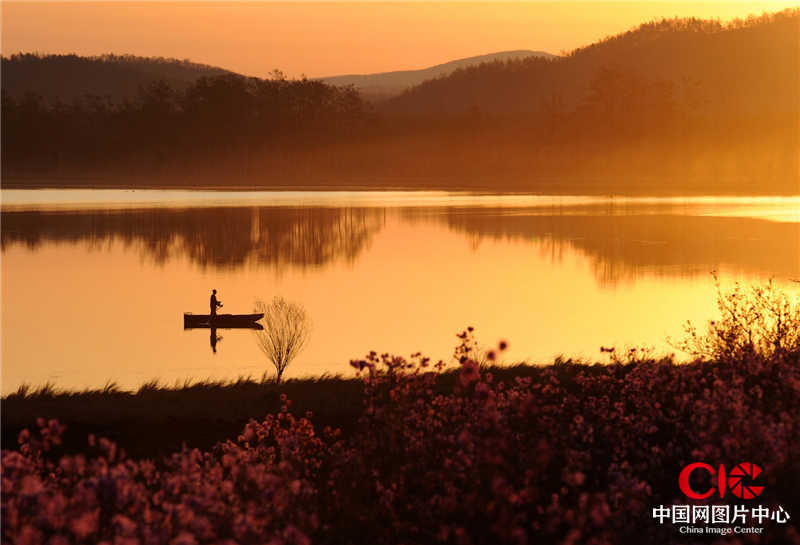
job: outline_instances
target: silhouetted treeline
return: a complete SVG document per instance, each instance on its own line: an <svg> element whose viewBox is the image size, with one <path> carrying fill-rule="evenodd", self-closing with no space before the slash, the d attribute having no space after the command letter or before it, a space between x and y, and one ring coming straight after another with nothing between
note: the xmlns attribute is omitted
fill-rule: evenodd
<svg viewBox="0 0 800 545"><path fill-rule="evenodd" d="M48 104L38 95L28 93L18 100L3 92L3 172L52 173L58 175L82 170L95 173L114 172L115 167L124 166L131 173L159 175L168 166L193 164L204 169L207 161L220 162L232 157L237 166L234 173L240 175L248 173L248 153L270 153L294 147L308 148L346 135L353 130L363 116L363 103L353 88L337 88L317 81L247 78L232 74L199 79L183 91L176 90L161 79L140 90L135 100L116 103L107 97L88 95L71 103Z"/></svg>
<svg viewBox="0 0 800 545"><path fill-rule="evenodd" d="M482 64L425 83L392 100L367 108L356 91L311 81L263 80L230 75L201 79L182 91L159 81L141 90L136 99L118 104L94 96L69 104L49 104L29 94L19 100L3 95L3 175L18 184L65 184L70 176L93 177L93 185L205 185L440 187L563 192L700 193L795 194L800 186L800 10L794 9L724 25L716 21L681 19L656 21L555 59L537 58Z"/></svg>

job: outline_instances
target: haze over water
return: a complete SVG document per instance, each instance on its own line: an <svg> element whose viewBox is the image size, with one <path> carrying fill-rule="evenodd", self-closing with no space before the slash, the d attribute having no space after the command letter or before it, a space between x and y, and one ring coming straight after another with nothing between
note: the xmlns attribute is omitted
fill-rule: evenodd
<svg viewBox="0 0 800 545"><path fill-rule="evenodd" d="M74 389L103 386L109 381L129 389L155 378L167 384L188 379L256 377L271 369L248 330L222 330L216 354L211 351L208 330L183 330L182 312L207 313L210 288L217 288L225 312L250 313L255 298L270 299L276 295L304 304L314 323L309 346L286 372L289 377L350 372L348 361L373 349L407 355L417 351L448 360L459 330L475 325L479 342L492 346L501 338L511 343L505 360L549 363L557 354L602 361L599 346L653 346L657 353L672 351L664 339L680 336L685 319L701 324L715 314L715 287L710 271L718 270L723 287L737 281L749 284L772 278L785 289L797 291L800 274L800 198L609 198L419 192L211 192L172 191L4 190L2 194L2 393L10 393L24 383Z"/></svg>

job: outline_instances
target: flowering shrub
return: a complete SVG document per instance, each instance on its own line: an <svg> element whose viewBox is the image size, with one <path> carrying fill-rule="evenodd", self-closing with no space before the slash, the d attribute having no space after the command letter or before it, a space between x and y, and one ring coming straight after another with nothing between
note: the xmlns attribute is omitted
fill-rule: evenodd
<svg viewBox="0 0 800 545"><path fill-rule="evenodd" d="M312 415L295 416L287 399L279 413L248 423L237 440L220 443L208 452L186 449L162 460L130 460L110 440L90 438L87 454L61 454L59 422L40 420L38 433L21 433L18 451L2 451L2 543L29 544L268 544L351 543L554 544L691 543L672 526L655 523L650 513L657 504L687 503L676 483L681 468L694 461L731 465L747 460L760 464L768 481L759 501L798 513L800 366L798 350L736 352L728 360L677 365L670 360L635 359L631 362L592 366L567 362L530 369L530 377L505 380L480 367L472 356L476 346L470 329L460 335L457 373L445 373L443 362L434 363L418 354L409 359L373 353L353 363L364 383L364 409L354 432L344 436L335 429L315 430ZM793 526L768 523L764 535L749 535L742 543L800 543ZM486 354L494 359L507 343Z"/></svg>
<svg viewBox="0 0 800 545"><path fill-rule="evenodd" d="M688 321L685 326L686 337L675 346L695 357L716 360L727 360L749 354L757 354L766 358L800 350L800 304L797 298L779 290L772 281L745 289L737 283L730 292L722 293L718 278L714 273L717 290L717 305L722 317L708 322L706 331L703 335Z"/></svg>

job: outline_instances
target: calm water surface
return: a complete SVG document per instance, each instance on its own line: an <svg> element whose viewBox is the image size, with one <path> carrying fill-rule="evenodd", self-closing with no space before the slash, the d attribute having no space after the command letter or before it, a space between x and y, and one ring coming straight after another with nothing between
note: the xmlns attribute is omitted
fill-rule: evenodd
<svg viewBox="0 0 800 545"><path fill-rule="evenodd" d="M800 198L616 198L470 194L439 192L230 192L75 190L2 190L2 393L14 392L23 383L71 388L101 387L111 380L129 389L155 378L167 384L188 379L258 377L269 367L248 330L222 330L216 353L211 352L209 330L183 330L183 311L207 312L210 288L216 288L227 312L251 312L255 297L268 300L277 294L304 304L314 323L309 347L287 371L288 376L350 372L348 361L373 349L404 354L421 351L437 358L449 358L459 330L475 325L479 341L491 346L502 338L511 342L506 360L547 362L557 355L599 359L599 346L651 346L658 352L671 351L666 337L679 337L686 319L701 323L715 314L715 293L711 270L719 271L723 286L773 279L787 290L798 292L800 273Z"/></svg>

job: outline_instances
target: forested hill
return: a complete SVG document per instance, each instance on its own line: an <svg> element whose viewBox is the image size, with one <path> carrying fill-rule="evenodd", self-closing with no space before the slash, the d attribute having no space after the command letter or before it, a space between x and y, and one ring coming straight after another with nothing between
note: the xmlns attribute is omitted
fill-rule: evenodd
<svg viewBox="0 0 800 545"><path fill-rule="evenodd" d="M145 87L161 79L174 89L184 89L202 77L218 76L232 73L224 69L177 59L141 57L128 55L107 55L91 57L83 57L72 54L64 55L41 55L26 53L2 58L2 89L12 97L20 97L27 92L38 94L48 102L71 102L88 94L109 98L115 102L136 97L140 87Z"/></svg>
<svg viewBox="0 0 800 545"><path fill-rule="evenodd" d="M554 106L570 112L590 99L624 103L627 95L642 95L642 89L649 89L649 94L669 93L671 100L708 110L764 115L797 111L800 58L800 10L794 9L722 25L719 21L692 19L669 19L643 24L635 29L576 50L566 56L552 59L531 58L478 65L457 70L447 77L426 81L385 104L388 111L411 113L457 113L478 110L485 113L530 113Z"/></svg>
<svg viewBox="0 0 800 545"><path fill-rule="evenodd" d="M411 70L402 70L370 74L354 75L344 75L318 78L329 84L340 86L352 85L356 88L367 98L386 98L399 94L405 90L427 80L448 75L458 69L492 62L512 60L532 57L555 58L552 54L540 51L526 50L514 50L494 53L455 60L423 69Z"/></svg>

